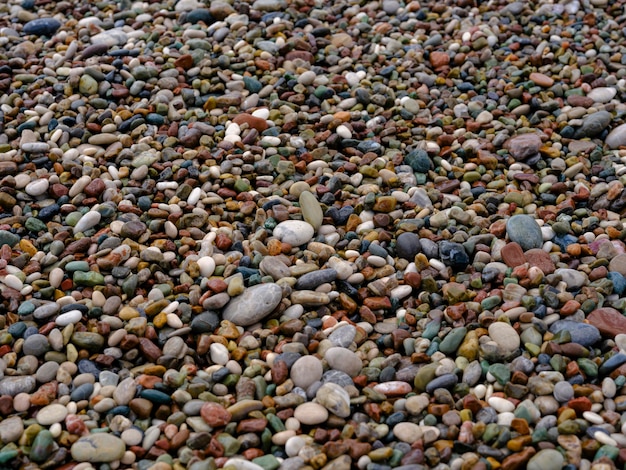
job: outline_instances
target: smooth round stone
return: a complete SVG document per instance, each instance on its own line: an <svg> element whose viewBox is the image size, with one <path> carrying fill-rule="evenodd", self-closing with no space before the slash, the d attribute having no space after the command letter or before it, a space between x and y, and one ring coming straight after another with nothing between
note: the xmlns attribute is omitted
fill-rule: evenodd
<svg viewBox="0 0 626 470"><path fill-rule="evenodd" d="M216 266L215 260L212 257L206 256L198 259L197 261L198 267L199 265L201 276L208 277L212 276L215 270Z"/></svg>
<svg viewBox="0 0 626 470"><path fill-rule="evenodd" d="M329 414L326 408L318 403L309 402L299 405L294 411L294 417L301 423L307 425L315 425L323 423L328 419Z"/></svg>
<svg viewBox="0 0 626 470"><path fill-rule="evenodd" d="M572 386L568 381L562 381L555 384L553 392L553 395L556 400L562 403L568 401L574 397L574 390Z"/></svg>
<svg viewBox="0 0 626 470"><path fill-rule="evenodd" d="M45 429L39 432L35 438L31 447L29 456L32 461L37 462L44 462L54 450L54 439L52 434L49 430Z"/></svg>
<svg viewBox="0 0 626 470"><path fill-rule="evenodd" d="M393 429L393 433L400 441L412 444L421 438L423 434L421 427L417 424L409 422L402 422L395 425Z"/></svg>
<svg viewBox="0 0 626 470"><path fill-rule="evenodd" d="M3 445L9 443L18 441L24 432L24 424L22 418L17 416L13 416L3 419L0 423L0 441Z"/></svg>
<svg viewBox="0 0 626 470"><path fill-rule="evenodd" d="M316 401L325 407L328 411L341 418L347 418L350 414L350 397L344 388L334 383L326 383L319 388L316 394Z"/></svg>
<svg viewBox="0 0 626 470"><path fill-rule="evenodd" d="M64 420L68 414L68 411L66 407L60 404L51 404L46 406L39 410L36 416L36 419L39 424L45 426L49 426L55 423L58 423Z"/></svg>
<svg viewBox="0 0 626 470"><path fill-rule="evenodd" d="M405 259L409 261L414 261L416 255L421 252L421 247L420 238L417 234L410 232L406 232L399 235L396 240L396 252L398 257Z"/></svg>
<svg viewBox="0 0 626 470"><path fill-rule="evenodd" d="M296 387L299 387L305 390L314 383L322 379L323 369L322 363L316 356L304 356L296 360L296 361L292 366L290 372L290 377Z"/></svg>
<svg viewBox="0 0 626 470"><path fill-rule="evenodd" d="M126 450L126 446L123 440L111 434L105 433L96 433L80 438L71 446L71 457L78 462L101 463L111 462L119 460L123 457Z"/></svg>
<svg viewBox="0 0 626 470"><path fill-rule="evenodd" d="M124 442L128 446L133 446L140 445L144 437L144 433L139 429L135 427L130 428L125 430L121 433L120 437Z"/></svg>
<svg viewBox="0 0 626 470"><path fill-rule="evenodd" d="M221 365L225 365L229 359L229 353L227 347L220 343L213 343L210 347L210 356L213 363Z"/></svg>
<svg viewBox="0 0 626 470"><path fill-rule="evenodd" d="M599 87L592 89L588 94L587 92L587 97L593 100L598 103L605 103L610 101L614 98L617 93L617 89L610 87Z"/></svg>
<svg viewBox="0 0 626 470"><path fill-rule="evenodd" d="M23 353L26 355L31 355L39 357L46 353L50 348L49 342L47 337L43 335L39 334L35 334L26 338L23 345Z"/></svg>
<svg viewBox="0 0 626 470"><path fill-rule="evenodd" d="M563 281L567 284L568 289L573 290L579 289L586 284L588 280L586 275L579 271L573 269L565 268L560 268L555 270L554 274L560 276Z"/></svg>
<svg viewBox="0 0 626 470"><path fill-rule="evenodd" d="M28 195L35 197L40 196L47 192L49 185L49 180L45 179L38 179L31 182L26 185L25 190Z"/></svg>
<svg viewBox="0 0 626 470"><path fill-rule="evenodd" d="M350 350L342 347L331 347L325 353L324 358L331 368L345 373L351 377L356 377L362 369L362 362L358 355Z"/></svg>
<svg viewBox="0 0 626 470"><path fill-rule="evenodd" d="M533 456L529 461L527 466L527 470L559 470L563 467L564 461L563 455L559 451L552 449L542 449Z"/></svg>
<svg viewBox="0 0 626 470"><path fill-rule="evenodd" d="M55 378L57 374L59 368L59 364L53 361L48 361L41 365L37 370L35 374L36 380L40 383L45 383L49 382Z"/></svg>
<svg viewBox="0 0 626 470"><path fill-rule="evenodd" d="M316 197L310 191L303 191L299 197L299 202L304 220L312 226L315 231L319 229L323 221L323 211Z"/></svg>
<svg viewBox="0 0 626 470"><path fill-rule="evenodd" d="M605 144L611 149L618 149L619 147L626 146L626 124L621 124L613 129L607 136L605 140Z"/></svg>
<svg viewBox="0 0 626 470"><path fill-rule="evenodd" d="M562 330L570 332L571 342L579 344L585 347L590 347L600 340L601 336L599 330L594 326L589 324L567 320L558 320L550 326L550 332L555 334Z"/></svg>
<svg viewBox="0 0 626 470"><path fill-rule="evenodd" d="M220 427L224 426L230 422L232 418L232 414L226 409L218 403L208 402L202 406L200 412L201 416L208 425L212 427Z"/></svg>
<svg viewBox="0 0 626 470"><path fill-rule="evenodd" d="M497 321L491 324L488 329L489 337L497 344L499 349L506 355L516 351L520 346L520 338L516 330L510 325L506 323Z"/></svg>
<svg viewBox="0 0 626 470"><path fill-rule="evenodd" d="M506 230L510 240L519 244L524 251L536 248L540 248L543 244L543 238L541 229L533 217L523 214L519 214L511 217L506 224Z"/></svg>
<svg viewBox="0 0 626 470"><path fill-rule="evenodd" d="M269 283L267 284L259 284L248 288L240 295L230 300L224 309L223 314L223 319L230 321L236 325L241 326L249 326L262 320L274 310L282 300L282 288L276 284Z"/></svg>
<svg viewBox="0 0 626 470"><path fill-rule="evenodd" d="M280 223L273 229L273 235L278 238L282 242L287 243L295 247L308 243L313 238L315 231L314 227L309 222L294 220L288 220Z"/></svg>

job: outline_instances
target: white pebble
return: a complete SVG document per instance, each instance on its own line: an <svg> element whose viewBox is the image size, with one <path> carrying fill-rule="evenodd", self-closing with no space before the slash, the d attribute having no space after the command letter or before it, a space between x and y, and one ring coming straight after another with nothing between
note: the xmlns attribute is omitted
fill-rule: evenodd
<svg viewBox="0 0 626 470"><path fill-rule="evenodd" d="M214 259L208 256L206 256L196 260L200 270L201 275L205 277L210 277L215 270L216 265Z"/></svg>
<svg viewBox="0 0 626 470"><path fill-rule="evenodd" d="M590 411L587 411L583 412L583 418L590 422L590 423L599 425L600 424L604 423L604 419L599 415L596 413Z"/></svg>
<svg viewBox="0 0 626 470"><path fill-rule="evenodd" d="M596 431L594 434L594 439L595 439L600 443L606 445L614 446L617 447L617 442L609 436L609 435L602 431Z"/></svg>
<svg viewBox="0 0 626 470"><path fill-rule="evenodd" d="M82 314L80 310L72 310L58 316L55 321L56 325L63 327L72 324L78 323L82 319Z"/></svg>
<svg viewBox="0 0 626 470"><path fill-rule="evenodd" d="M15 290L20 291L23 287L23 282L16 276L12 274L7 274L2 281L4 285Z"/></svg>
<svg viewBox="0 0 626 470"><path fill-rule="evenodd" d="M336 129L336 131L337 135L345 139L349 139L352 138L352 133L348 127L344 125L339 125Z"/></svg>
<svg viewBox="0 0 626 470"><path fill-rule="evenodd" d="M492 396L488 401L489 405L493 408L500 413L507 412L511 412L515 410L515 405L511 402L505 398L497 397Z"/></svg>

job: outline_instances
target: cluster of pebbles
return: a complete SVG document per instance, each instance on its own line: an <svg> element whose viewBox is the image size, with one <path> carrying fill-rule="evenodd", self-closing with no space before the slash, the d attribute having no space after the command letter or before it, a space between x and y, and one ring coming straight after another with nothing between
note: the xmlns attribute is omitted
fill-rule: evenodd
<svg viewBox="0 0 626 470"><path fill-rule="evenodd" d="M626 18L623 0L508 1L441 0L217 0L89 1L7 0L0 7L0 467L9 469L269 470L572 469L610 470L626 464L626 256L624 214L626 207Z"/></svg>

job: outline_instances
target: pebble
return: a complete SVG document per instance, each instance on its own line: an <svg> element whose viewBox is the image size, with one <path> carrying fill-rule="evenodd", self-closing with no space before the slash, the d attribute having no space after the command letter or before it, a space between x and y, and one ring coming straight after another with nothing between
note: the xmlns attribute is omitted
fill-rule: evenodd
<svg viewBox="0 0 626 470"><path fill-rule="evenodd" d="M106 462L113 462L122 459L126 450L126 445L120 438L107 433L96 433L81 437L72 445L70 450L72 458L79 462L99 463Z"/></svg>
<svg viewBox="0 0 626 470"><path fill-rule="evenodd" d="M299 246L308 243L313 238L315 230L313 226L308 222L293 220L287 220L278 224L273 231L273 235L278 238L281 242L286 243L292 246Z"/></svg>
<svg viewBox="0 0 626 470"><path fill-rule="evenodd" d="M230 300L224 309L223 318L239 326L248 326L260 321L272 312L280 302L282 298L282 290L277 284L261 284L259 285L250 287L245 290L244 293Z"/></svg>

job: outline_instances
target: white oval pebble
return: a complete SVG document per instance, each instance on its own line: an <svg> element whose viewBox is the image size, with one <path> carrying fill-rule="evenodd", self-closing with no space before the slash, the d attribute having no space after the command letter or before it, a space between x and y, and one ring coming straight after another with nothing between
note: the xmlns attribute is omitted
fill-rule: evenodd
<svg viewBox="0 0 626 470"><path fill-rule="evenodd" d="M210 256L206 256L196 260L200 270L201 275L205 277L210 277L213 273L215 269L216 265L215 261Z"/></svg>
<svg viewBox="0 0 626 470"><path fill-rule="evenodd" d="M37 421L40 425L47 426L60 422L64 420L68 414L67 408L63 405L57 403L55 404L51 404L44 407L37 413L36 418Z"/></svg>
<svg viewBox="0 0 626 470"><path fill-rule="evenodd" d="M72 310L58 316L55 321L57 325L62 327L66 326L70 324L74 324L80 321L82 317L82 312L79 310Z"/></svg>
<svg viewBox="0 0 626 470"><path fill-rule="evenodd" d="M583 412L583 418L593 424L598 424L596 425L602 424L604 423L604 419L599 415L596 413L590 411L587 411Z"/></svg>
<svg viewBox="0 0 626 470"><path fill-rule="evenodd" d="M229 358L229 353L227 347L220 343L212 343L210 347L210 355L211 359L215 364L224 365L228 362Z"/></svg>
<svg viewBox="0 0 626 470"><path fill-rule="evenodd" d="M493 408L500 413L507 412L513 412L516 406L510 401L504 398L491 396L488 400L489 405Z"/></svg>
<svg viewBox="0 0 626 470"><path fill-rule="evenodd" d="M26 193L34 197L42 195L48 190L49 186L49 179L38 179L27 184L25 188Z"/></svg>
<svg viewBox="0 0 626 470"><path fill-rule="evenodd" d="M23 287L23 282L16 276L12 274L7 274L2 281L4 285L15 290L20 291Z"/></svg>

